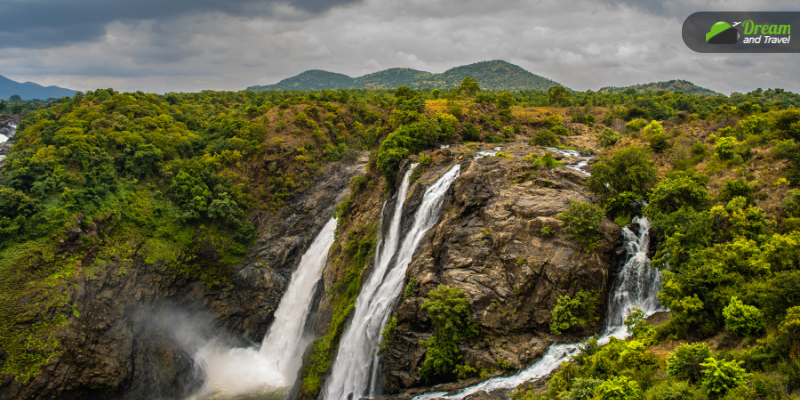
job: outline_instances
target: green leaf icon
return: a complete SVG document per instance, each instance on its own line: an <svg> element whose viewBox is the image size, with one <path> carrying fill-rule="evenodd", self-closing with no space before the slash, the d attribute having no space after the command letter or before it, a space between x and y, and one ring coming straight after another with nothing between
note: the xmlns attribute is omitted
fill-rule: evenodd
<svg viewBox="0 0 800 400"><path fill-rule="evenodd" d="M711 29L706 35L706 41L708 42L710 39L726 30L731 28L731 25L726 22L721 21L712 25Z"/></svg>

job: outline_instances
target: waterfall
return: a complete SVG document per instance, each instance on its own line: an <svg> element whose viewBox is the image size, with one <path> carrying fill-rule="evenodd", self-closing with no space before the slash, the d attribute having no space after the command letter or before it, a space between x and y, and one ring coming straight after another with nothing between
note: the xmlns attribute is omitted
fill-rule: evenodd
<svg viewBox="0 0 800 400"><path fill-rule="evenodd" d="M310 340L303 333L305 324L311 310L314 290L321 278L322 271L326 263L329 249L333 243L336 220L331 218L322 229L303 256L275 313L275 318L259 349L253 348L237 348L231 349L221 348L214 343L210 343L199 351L197 358L206 365L208 378L202 392L232 396L262 390L285 390L293 385L302 362L302 354Z"/></svg>
<svg viewBox="0 0 800 400"><path fill-rule="evenodd" d="M645 216L633 218L633 223L640 225L638 236L627 227L622 228L628 257L615 280L609 298L607 320L603 335L597 342L601 344L607 344L611 337L623 339L629 336L624 325L624 320L633 307L638 307L648 315L661 310L657 296L662 281L658 270L651 268L647 254L650 223ZM571 356L577 353L582 343L552 344L543 358L516 375L491 379L474 386L466 388L455 394L447 396L445 392L428 393L414 397L414 400L426 400L440 398L460 400L479 391L510 390L525 382L548 375Z"/></svg>
<svg viewBox="0 0 800 400"><path fill-rule="evenodd" d="M445 194L460 172L460 166L456 165L425 191L421 204L415 214L413 226L403 238L396 255L395 251L398 247L400 218L409 183L407 173L402 184L382 252L376 258L375 268L358 297L353 318L343 335L337 356L333 364L332 373L325 390L325 398L331 400L339 400L351 397L357 399L363 396L374 397L381 393L379 378L380 358L377 354L381 331L385 328L394 304L401 293L407 266L410 262L417 246L427 231L438 221ZM394 265L389 269L389 265L394 258Z"/></svg>

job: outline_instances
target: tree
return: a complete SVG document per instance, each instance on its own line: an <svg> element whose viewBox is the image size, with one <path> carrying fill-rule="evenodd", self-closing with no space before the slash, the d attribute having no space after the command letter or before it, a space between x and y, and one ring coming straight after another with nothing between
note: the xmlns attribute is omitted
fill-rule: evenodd
<svg viewBox="0 0 800 400"><path fill-rule="evenodd" d="M555 103L559 108L562 102L570 97L570 93L567 89L562 86L553 86L548 89L548 100L551 104Z"/></svg>
<svg viewBox="0 0 800 400"><path fill-rule="evenodd" d="M632 146L614 152L611 157L605 156L600 161L593 165L592 175L589 179L588 186L594 193L606 196L613 195L624 192L632 192L643 198L651 187L658 182L658 172L647 150L640 147Z"/></svg>
<svg viewBox="0 0 800 400"><path fill-rule="evenodd" d="M476 79L469 77L465 77L462 81L457 91L464 93L464 95L468 97L472 97L475 93L482 89L481 88Z"/></svg>
<svg viewBox="0 0 800 400"><path fill-rule="evenodd" d="M478 333L477 328L470 317L469 299L465 297L461 289L440 285L438 288L429 292L422 306L427 312L433 326L434 334L430 339L422 341L422 346L427 349L426 356L420 369L419 374L428 380L435 375L442 375L452 373L460 356L458 354L458 345L463 337L473 336Z"/></svg>
<svg viewBox="0 0 800 400"><path fill-rule="evenodd" d="M441 93L440 89L434 89L431 93L434 99L439 99Z"/></svg>

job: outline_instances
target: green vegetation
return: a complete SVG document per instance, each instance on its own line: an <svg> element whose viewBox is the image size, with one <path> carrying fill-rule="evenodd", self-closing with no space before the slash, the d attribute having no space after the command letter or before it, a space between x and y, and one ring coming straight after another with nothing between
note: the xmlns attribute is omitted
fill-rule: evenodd
<svg viewBox="0 0 800 400"><path fill-rule="evenodd" d="M267 90L304 90L374 88L390 89L402 86L406 86L417 89L430 88L447 89L460 88L464 78L471 77L484 88L494 90L528 90L532 89L545 90L557 83L529 72L513 64L504 61L496 60L494 61L485 61L450 69L441 74L437 74L405 68L394 68L354 78L341 74L317 70L306 71L294 77L285 79L273 85L253 86L246 88L250 90L260 91Z"/></svg>
<svg viewBox="0 0 800 400"><path fill-rule="evenodd" d="M422 346L427 350L425 358L419 372L420 376L430 381L433 377L455 373L463 372L463 366L461 371L455 369L458 361L461 357L458 353L458 345L463 338L469 337L478 333L477 328L470 319L469 299L465 298L461 290L440 285L438 289L432 290L425 299L422 308L426 310L433 326L434 333L431 338L422 342Z"/></svg>
<svg viewBox="0 0 800 400"><path fill-rule="evenodd" d="M593 204L578 202L573 200L564 212L556 217L565 223L563 229L568 238L576 239L585 245L586 252L594 249L601 234L599 226L606 214L601 207Z"/></svg>
<svg viewBox="0 0 800 400"><path fill-rule="evenodd" d="M545 129L536 133L530 142L530 145L543 146L554 146L558 144L559 140L556 134L549 130Z"/></svg>
<svg viewBox="0 0 800 400"><path fill-rule="evenodd" d="M573 298L572 296L560 296L550 316L550 329L551 333L558 335L565 331L578 327L585 327L596 324L599 320L597 313L597 308L600 302L600 294L592 291L578 291Z"/></svg>

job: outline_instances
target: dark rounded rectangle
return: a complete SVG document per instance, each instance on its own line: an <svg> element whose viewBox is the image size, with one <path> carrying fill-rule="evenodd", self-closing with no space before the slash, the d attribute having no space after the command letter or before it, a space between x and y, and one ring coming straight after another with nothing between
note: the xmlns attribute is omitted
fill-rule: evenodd
<svg viewBox="0 0 800 400"><path fill-rule="evenodd" d="M691 15L683 22L682 35L685 45L694 51L702 53L800 53L800 12L787 11L785 12L698 12ZM795 39L792 38L792 27L795 31Z"/></svg>

